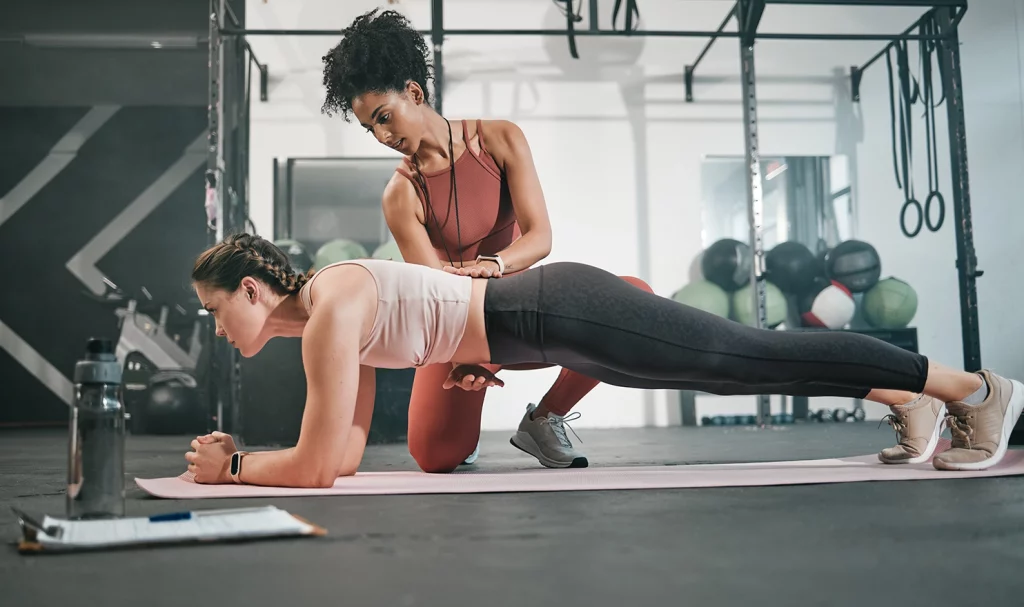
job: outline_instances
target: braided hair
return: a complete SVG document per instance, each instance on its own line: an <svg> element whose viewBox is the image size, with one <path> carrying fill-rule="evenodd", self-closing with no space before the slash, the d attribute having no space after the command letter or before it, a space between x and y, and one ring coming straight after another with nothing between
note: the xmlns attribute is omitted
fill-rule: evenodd
<svg viewBox="0 0 1024 607"><path fill-rule="evenodd" d="M236 291L244 277L251 276L267 284L278 295L296 294L312 275L312 269L305 273L296 271L291 265L289 258L281 249L271 242L261 237L244 233L239 233L227 237L221 242L202 253L196 260L191 276L192 281L232 293Z"/></svg>
<svg viewBox="0 0 1024 607"><path fill-rule="evenodd" d="M323 57L323 84L326 89L326 97L321 110L328 116L338 112L348 122L352 109L351 105L354 98L369 92L375 93L402 92L410 80L418 83L424 94L424 100L429 106L430 100L427 82L432 76L432 66L427 62L428 48L423 36L415 30L405 16L393 10L379 11L375 9L358 17L342 31L343 39Z"/></svg>

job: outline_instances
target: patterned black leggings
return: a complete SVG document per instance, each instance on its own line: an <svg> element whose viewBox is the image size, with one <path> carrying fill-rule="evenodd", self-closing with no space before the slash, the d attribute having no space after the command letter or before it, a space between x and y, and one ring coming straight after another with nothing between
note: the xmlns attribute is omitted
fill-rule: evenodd
<svg viewBox="0 0 1024 607"><path fill-rule="evenodd" d="M486 329L493 363L504 365L523 363L552 363L612 385L644 389L696 390L719 395L773 394L862 398L872 389L891 389L921 392L927 379L928 359L877 339L857 333L781 331L753 328L636 288L609 272L582 263L558 262L525 271L520 274L489 281L484 302Z"/></svg>

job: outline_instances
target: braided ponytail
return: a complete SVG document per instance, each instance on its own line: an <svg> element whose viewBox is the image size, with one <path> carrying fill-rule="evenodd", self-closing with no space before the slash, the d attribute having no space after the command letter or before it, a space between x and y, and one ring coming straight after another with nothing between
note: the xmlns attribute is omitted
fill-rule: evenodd
<svg viewBox="0 0 1024 607"><path fill-rule="evenodd" d="M221 242L202 253L196 260L191 278L194 283L200 283L230 292L236 291L245 276L251 276L269 285L274 292L280 295L296 294L310 279L312 270L307 273L298 272L293 268L287 255L273 243L261 237L244 233L229 235Z"/></svg>

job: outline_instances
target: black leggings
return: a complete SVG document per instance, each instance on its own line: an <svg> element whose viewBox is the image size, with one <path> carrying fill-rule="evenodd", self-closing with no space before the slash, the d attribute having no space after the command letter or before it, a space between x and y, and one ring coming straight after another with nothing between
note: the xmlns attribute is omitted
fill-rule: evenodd
<svg viewBox="0 0 1024 607"><path fill-rule="evenodd" d="M781 331L753 328L636 288L609 272L583 264L560 261L488 282L484 305L487 336L493 364L552 363L612 385L644 389L696 390L721 395L780 394L798 396L832 396L863 398L872 388L921 392L927 379L928 359L877 339L851 332Z"/></svg>

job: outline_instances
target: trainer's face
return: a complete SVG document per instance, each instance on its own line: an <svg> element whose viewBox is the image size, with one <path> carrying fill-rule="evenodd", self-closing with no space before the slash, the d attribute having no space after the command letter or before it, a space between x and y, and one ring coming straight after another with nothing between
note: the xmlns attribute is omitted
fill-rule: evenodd
<svg viewBox="0 0 1024 607"><path fill-rule="evenodd" d="M195 285L196 292L204 307L215 319L217 336L223 337L245 357L251 357L258 353L268 340L263 334L263 328L269 313L262 300L270 291L267 286L250 277L245 277L235 293L198 284Z"/></svg>
<svg viewBox="0 0 1024 607"><path fill-rule="evenodd" d="M352 110L362 126L372 133L379 142L406 155L414 155L420 144L423 128L423 93L418 84L411 81L401 93L391 92L383 94L373 93L366 93L353 99Z"/></svg>

